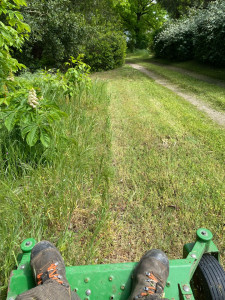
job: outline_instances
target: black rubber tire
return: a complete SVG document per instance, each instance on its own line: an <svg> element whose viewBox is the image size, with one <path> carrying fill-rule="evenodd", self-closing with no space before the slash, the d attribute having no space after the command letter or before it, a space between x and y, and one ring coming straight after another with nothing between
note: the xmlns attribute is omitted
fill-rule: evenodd
<svg viewBox="0 0 225 300"><path fill-rule="evenodd" d="M192 281L192 287L194 294L195 300L225 300L225 272L224 270L215 257L209 254L204 254L194 274Z"/></svg>

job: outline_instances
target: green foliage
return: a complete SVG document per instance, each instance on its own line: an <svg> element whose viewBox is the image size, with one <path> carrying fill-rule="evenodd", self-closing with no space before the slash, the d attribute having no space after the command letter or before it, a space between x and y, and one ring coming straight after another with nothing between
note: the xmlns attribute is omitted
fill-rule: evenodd
<svg viewBox="0 0 225 300"><path fill-rule="evenodd" d="M108 70L113 69L120 66L124 63L126 52L126 41L124 35L118 32L112 31L100 32L102 31L95 31L92 35L92 37L87 43L85 50L85 60L91 67L93 71Z"/></svg>
<svg viewBox="0 0 225 300"><path fill-rule="evenodd" d="M225 5L225 1L217 1L211 4L207 10L203 10L198 12L196 19L197 27L194 36L193 40L194 46L194 57L203 62L208 62L215 65L225 65Z"/></svg>
<svg viewBox="0 0 225 300"><path fill-rule="evenodd" d="M5 99L0 106L0 117L1 129L0 140L3 163L6 169L10 162L15 164L16 173L23 168L21 164L26 163L34 167L45 155L46 149L50 148L54 149L54 130L55 122L61 120L61 118L65 116L65 113L61 111L51 98L42 96L42 92L38 85L38 81L34 82L31 80L21 78L16 80L17 82L16 86L13 90L9 90Z"/></svg>
<svg viewBox="0 0 225 300"><path fill-rule="evenodd" d="M198 10L195 14L181 20L169 23L156 37L153 48L157 57L176 60L186 60L195 58L200 61L211 63L215 65L225 65L225 46L224 42L225 36L225 5L224 1L215 1L209 5L207 9Z"/></svg>
<svg viewBox="0 0 225 300"><path fill-rule="evenodd" d="M172 60L187 60L193 58L193 37L194 31L193 29L195 25L194 21L187 20L181 20L175 21L166 26L156 37L153 46L153 48L157 57L166 58Z"/></svg>
<svg viewBox="0 0 225 300"><path fill-rule="evenodd" d="M16 71L24 66L15 59L10 55L10 51L11 47L18 49L20 49L24 41L27 37L27 34L30 30L29 26L23 22L23 18L21 14L17 11L22 5L26 5L26 2L23 0L15 0L11 1L5 0L1 0L0 5L0 63L1 67L0 70L0 98L4 96L7 90L8 77L11 73Z"/></svg>
<svg viewBox="0 0 225 300"><path fill-rule="evenodd" d="M146 49L149 41L149 33L154 29L160 28L165 21L165 17L166 13L156 1L152 0L125 0L123 1L115 1L116 3L115 5L122 19L124 28L127 33L129 39L128 44L129 49L133 50L134 48L138 49Z"/></svg>
<svg viewBox="0 0 225 300"><path fill-rule="evenodd" d="M206 8L209 3L213 1L214 0L172 0L174 1L168 0L158 0L157 2L161 4L168 12L172 18L177 19L181 18L180 17L185 15L188 14L189 10L192 8L196 9L199 8Z"/></svg>
<svg viewBox="0 0 225 300"><path fill-rule="evenodd" d="M84 55L79 55L77 58L71 57L69 61L64 64L67 69L64 74L58 70L51 69L39 72L39 86L45 90L45 94L52 99L56 99L59 93L63 96L70 98L77 94L82 88L84 84L87 89L91 86L91 80L89 76L90 72L90 66L83 62Z"/></svg>
<svg viewBox="0 0 225 300"><path fill-rule="evenodd" d="M56 124L60 122L66 115L59 107L59 100L61 97L69 101L83 88L83 84L87 88L92 85L88 76L90 68L82 60L82 55L76 59L72 58L67 64L69 67L64 75L58 70L55 72L51 71L43 71L33 75L29 73L17 78L11 77L13 85L8 87L5 97L1 99L0 106L0 122L1 126L0 143L4 166L12 165L12 160L15 165L15 171L18 172L18 168L23 169L21 164L25 163L35 167L41 161L52 160L53 153L59 150L55 146L55 140L61 139L56 128Z"/></svg>
<svg viewBox="0 0 225 300"><path fill-rule="evenodd" d="M9 96L7 98L8 106L2 106L0 116L1 123L3 123L7 129L10 134L13 130L20 134L17 137L18 140L24 140L31 148L38 142L42 143L43 147L49 147L52 134L52 125L56 120L60 120L64 113L58 109L58 107L53 103L51 99L47 99L42 97L40 92L38 88L31 88L30 83L23 80L22 82L22 86L12 93L9 93Z"/></svg>
<svg viewBox="0 0 225 300"><path fill-rule="evenodd" d="M81 84L85 83L87 89L91 82L89 77L88 76L90 73L90 66L83 62L82 60L84 57L84 55L79 55L76 60L73 56L71 58L69 62L65 63L65 65L69 67L64 76L62 76L62 81L63 79L66 84L64 90L66 95L73 96L76 91L77 91L76 87L78 87L79 88Z"/></svg>
<svg viewBox="0 0 225 300"><path fill-rule="evenodd" d="M120 30L122 29L121 25L121 21L119 13L115 10L115 5L117 1L115 0L103 0L99 1L93 0L70 0L70 9L83 15L87 24L92 26L93 27L103 25L108 28L110 27L113 30Z"/></svg>
<svg viewBox="0 0 225 300"><path fill-rule="evenodd" d="M57 68L62 67L63 63L68 60L70 56L77 56L82 50L82 41L84 40L85 32L85 24L84 17L70 9L70 0L53 0L47 1L33 0L29 0L26 8L24 8L22 12L26 22L30 25L32 33L31 32L30 39L24 45L22 54L17 52L17 57L31 69L47 67L47 68L52 67Z"/></svg>
<svg viewBox="0 0 225 300"><path fill-rule="evenodd" d="M55 147L59 150L53 155L51 147L45 150L52 159L50 163L39 164L34 170L26 163L22 163L22 175L16 178L13 171L13 155L18 156L15 148L9 149L7 170L3 169L2 156L0 156L0 199L1 203L0 216L0 238L2 242L0 248L0 299L6 299L6 293L11 271L15 268L17 255L20 249L19 245L27 236L31 236L38 240L48 239L55 244L65 258L68 264L75 265L80 261L80 263L92 263L94 253L98 254L100 239L102 246L108 238L108 232L105 231L107 219L107 208L109 184L112 180L111 151L111 139L108 107L110 103L105 84L100 82L94 83L87 91L84 86L75 97L68 102L66 98L59 94L56 99L62 110L66 111L68 117L57 123L55 129L58 134L68 139L55 139ZM72 216L90 216L91 222L85 224ZM40 74L24 74L23 78L32 77L38 80ZM76 232L67 228L71 221L76 227ZM77 242L72 244L74 237Z"/></svg>
<svg viewBox="0 0 225 300"><path fill-rule="evenodd" d="M32 70L46 67L63 69L64 64L71 56L76 57L81 53L83 53L90 58L92 55L89 50L94 51L98 51L97 47L93 46L97 43L97 38L102 36L103 27L108 42L100 45L107 48L101 50L101 52L109 52L110 45L115 48L113 44L121 42L120 34L122 35L120 26L120 22L114 13L112 1L104 1L98 2L92 0L86 1L77 1L76 6L72 0L53 0L47 1L33 0L35 1L28 0L28 6L23 11L26 22L30 25L32 32L29 40L25 43L22 53L17 53L17 57ZM103 55L101 66L109 66L108 57ZM96 64L96 62L91 63L89 58L87 61L91 66ZM98 56L98 53L93 53L93 57ZM117 65L117 63L112 62L112 65ZM114 56L118 56L118 51L116 50L117 54ZM110 38L113 41L109 42ZM103 61L105 58L107 61Z"/></svg>

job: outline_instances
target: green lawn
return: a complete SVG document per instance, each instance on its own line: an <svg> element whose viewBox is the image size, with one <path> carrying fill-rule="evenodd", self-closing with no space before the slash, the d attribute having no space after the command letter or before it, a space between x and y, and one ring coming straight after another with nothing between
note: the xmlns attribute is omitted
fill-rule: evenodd
<svg viewBox="0 0 225 300"><path fill-rule="evenodd" d="M193 62L174 63L170 63L166 61L158 60L150 58L146 58L147 54L144 51L142 54L138 53L133 55L128 55L128 62L135 62L156 73L167 79L172 83L179 87L184 93L185 91L189 94L192 94L201 100L205 101L206 103L210 104L211 107L220 111L225 111L225 88L218 86L214 84L210 84L201 80L193 78L192 75L182 74L177 71L173 70L167 68L168 64L170 66L181 67L189 71L192 71L198 74L210 76L211 78L218 79L223 79L225 85L225 69L214 68L206 66ZM164 65L155 65L154 62L164 63Z"/></svg>
<svg viewBox="0 0 225 300"><path fill-rule="evenodd" d="M10 271L16 266L16 258L21 241L29 236L38 240L47 239L56 244L65 259L67 265L137 261L145 251L151 248L161 248L172 258L182 258L182 244L195 240L195 230L200 227L206 227L214 233L214 239L224 258L225 251L224 230L224 198L225 194L224 177L224 157L225 135L224 130L189 103L132 68L125 66L113 71L99 73L92 76L101 80L88 90L84 89L73 100L59 99L61 108L70 115L58 126L58 130L63 138L57 144L58 151L53 161L45 165L39 165L35 170L24 164L24 174L16 175L0 168L0 199L1 203L0 216L0 236L1 240L0 277L2 297L4 299Z"/></svg>
<svg viewBox="0 0 225 300"><path fill-rule="evenodd" d="M213 108L221 111L225 111L225 88L214 85L194 78L188 75L184 74L180 74L179 72L167 69L163 66L156 65L146 62L140 62L139 64L143 66L147 69L154 71L158 74L162 76L170 81L180 88L185 92L185 91L189 94L191 93L201 100L205 101L205 102L210 104Z"/></svg>
<svg viewBox="0 0 225 300"><path fill-rule="evenodd" d="M117 70L96 75L108 82L108 92L111 96L112 151L115 174L115 180L111 186L112 192L110 197L113 238L114 242L111 249L115 257L114 261L137 260L143 252L150 248L160 248L167 252L170 258L177 258L181 256L183 244L195 239L195 230L200 227L207 227L214 233L216 242L224 256L224 227L223 223L225 187L224 182L224 157L225 135L224 131L193 106L167 89L157 84L139 72L127 66Z"/></svg>
<svg viewBox="0 0 225 300"><path fill-rule="evenodd" d="M163 60L155 60L172 66L175 66L181 68L198 73L204 75L220 80L225 81L225 68L218 67L202 64L195 61L175 62L171 62Z"/></svg>
<svg viewBox="0 0 225 300"><path fill-rule="evenodd" d="M143 61L151 63L152 62L160 63L165 65L177 67L197 73L208 76L215 79L221 80L225 82L225 67L207 65L207 64L200 63L196 61L192 61L176 62L170 61L163 59L158 59L154 58L152 54L145 50L139 50L134 53L130 53L126 56L128 61L136 60L134 61L139 62Z"/></svg>

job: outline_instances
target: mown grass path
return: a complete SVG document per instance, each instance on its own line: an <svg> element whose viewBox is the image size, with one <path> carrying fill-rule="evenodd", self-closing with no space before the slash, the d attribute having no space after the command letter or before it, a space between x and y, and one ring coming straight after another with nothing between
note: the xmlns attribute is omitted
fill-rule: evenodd
<svg viewBox="0 0 225 300"><path fill-rule="evenodd" d="M191 104L171 91L153 81L144 75L128 66L124 67L113 71L105 72L95 75L101 79L107 81L108 92L111 97L110 113L112 136L112 161L115 175L111 187L109 195L110 211L110 229L108 235L110 243L105 245L105 248L111 247L111 253L107 259L111 262L139 260L144 251L150 248L160 248L168 253L170 258L178 258L182 256L182 244L195 240L195 231L200 227L209 228L214 234L216 243L224 256L224 198L225 194L224 175L224 156L225 134L224 130L213 122L203 113L199 111Z"/></svg>
<svg viewBox="0 0 225 300"><path fill-rule="evenodd" d="M28 163L22 165L22 174L13 173L14 169L0 167L0 229L0 254L0 298L5 299L8 281L10 273L17 263L16 259L20 244L25 238L32 237L39 241L44 239L53 242L61 252L67 265L137 261L148 248L160 248L168 253L170 258L181 258L183 244L195 240L195 230L200 227L208 227L214 234L214 239L221 252L223 260L225 256L224 219L225 178L224 161L225 131L202 112L185 100L140 72L127 66L116 70L93 75L106 83L94 82L88 89L82 85L76 96L70 100L59 97L61 107L69 115L56 128L62 138L56 140L56 152L49 163L39 165L32 170ZM181 84L186 87L191 86L193 92L199 91L209 99L218 101L218 106L223 104L222 89L218 86L216 91L184 77ZM167 76L171 76L174 82L180 80L180 76L168 71ZM155 66L159 72L166 72L161 67Z"/></svg>
<svg viewBox="0 0 225 300"><path fill-rule="evenodd" d="M220 125L224 126L225 128L225 113L216 111L217 110L213 109L201 100L196 98L192 93L192 95L187 93L189 92L185 91L185 93L183 90L179 89L179 87L173 84L168 80L166 80L161 76L153 72L148 70L141 66L137 64L130 64L131 67L138 70L154 80L161 85L162 85L175 93L191 103L191 104L195 105L198 109L204 112L213 120Z"/></svg>
<svg viewBox="0 0 225 300"><path fill-rule="evenodd" d="M151 64L153 64L161 66L166 68L177 72L181 74L186 74L192 77L203 81L208 83L216 85L220 87L225 88L225 82L221 80L217 79L201 74L188 70L179 67L167 65L160 63L156 61L151 60Z"/></svg>

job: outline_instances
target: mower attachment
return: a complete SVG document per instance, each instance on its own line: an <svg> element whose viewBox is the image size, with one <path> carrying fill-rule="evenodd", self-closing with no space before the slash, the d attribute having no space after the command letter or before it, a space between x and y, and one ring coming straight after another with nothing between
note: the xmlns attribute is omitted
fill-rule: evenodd
<svg viewBox="0 0 225 300"><path fill-rule="evenodd" d="M131 290L131 278L132 272L137 263L120 263L116 264L89 265L66 267L66 275L72 289L76 291L82 300L105 300L109 299L118 300L127 300ZM197 232L196 242L184 245L183 259L170 260L170 271L165 290L165 297L171 300L182 300L205 299L196 297L201 291L202 277L200 281L198 277L202 276L202 269L198 273L199 264L203 257L211 260L222 269L221 274L225 273L219 264L219 251L212 241L213 235L209 230L200 227ZM30 258L31 250L37 242L33 239L27 239L20 244L22 252L19 257L19 263L17 269L12 271L9 284L7 300L14 300L17 295L35 286L30 265ZM224 293L224 298L220 298L225 300L225 282L224 283L224 290L221 292ZM214 297L208 299L219 299ZM221 280L217 278L216 280Z"/></svg>

